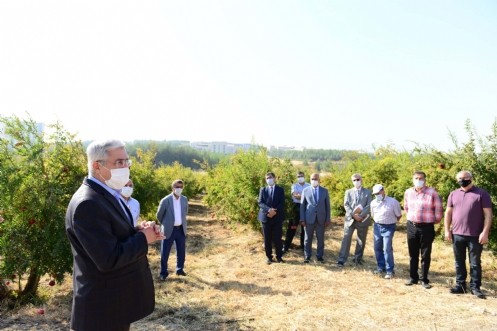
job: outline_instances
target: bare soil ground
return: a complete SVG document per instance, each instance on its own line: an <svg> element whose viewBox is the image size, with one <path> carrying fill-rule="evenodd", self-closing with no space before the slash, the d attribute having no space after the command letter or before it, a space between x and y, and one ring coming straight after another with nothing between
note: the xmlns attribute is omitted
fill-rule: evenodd
<svg viewBox="0 0 497 331"><path fill-rule="evenodd" d="M489 252L483 252L483 290L488 296L487 300L478 299L471 294L455 295L449 294L449 287L453 285L454 267L451 245L437 240L433 248L431 272L432 289L427 290L418 285L408 287L403 284L408 277L408 257L404 222L399 226L394 239L396 266L396 277L390 281L372 274L376 264L372 247L372 227L368 236L364 264L360 266L348 264L342 269L335 267L342 234L342 223L340 219L334 220L334 225L326 233L325 264L314 261L304 265L302 253L297 247L284 256L286 263L266 265L260 234L240 225L234 227L217 219L198 201L191 201L187 247L186 277L174 276L175 255L172 251L170 261L170 276L164 283L156 279L156 309L149 317L132 324L131 330L403 330L497 330L497 261ZM69 330L71 281L69 276L64 284L50 287L47 280L42 280L40 294L48 299L44 305L22 307L7 311L4 307L0 307L0 330ZM159 273L160 245L150 247L149 257L154 275ZM44 315L37 315L36 309L42 307L46 310Z"/></svg>

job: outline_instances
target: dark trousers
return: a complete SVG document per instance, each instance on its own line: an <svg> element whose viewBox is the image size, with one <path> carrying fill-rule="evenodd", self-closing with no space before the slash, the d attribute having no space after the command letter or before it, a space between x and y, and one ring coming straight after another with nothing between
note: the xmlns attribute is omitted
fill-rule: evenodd
<svg viewBox="0 0 497 331"><path fill-rule="evenodd" d="M432 244L435 236L434 225L432 224L426 224L414 225L411 221L407 221L407 240L410 259L410 279L416 282L419 281L420 276L418 272L419 264L419 256L421 252L421 260L422 282L429 283L428 275L431 261Z"/></svg>
<svg viewBox="0 0 497 331"><path fill-rule="evenodd" d="M290 247L292 242L300 223L300 203L294 203L293 206L293 219L289 221L288 227L286 233L284 247L285 250L288 250ZM299 226L301 227L300 238L300 244L303 249L304 246L305 230L303 226Z"/></svg>
<svg viewBox="0 0 497 331"><path fill-rule="evenodd" d="M186 252L186 237L183 230L182 226L177 227L175 226L172 233L170 237L166 239L161 241L161 267L160 276L168 276L168 260L169 256L173 243L177 244L176 245L177 261L176 271L184 269L185 258Z"/></svg>
<svg viewBox="0 0 497 331"><path fill-rule="evenodd" d="M276 256L277 258L281 258L282 254L282 240L281 242L282 234L282 221L270 220L269 219L266 223L262 223L262 227L264 238L265 251L267 258L272 259L272 242L275 246Z"/></svg>
<svg viewBox="0 0 497 331"><path fill-rule="evenodd" d="M470 280L470 287L472 290L476 289L480 289L482 272L481 265L481 256L483 245L479 243L478 237L457 235L453 235L453 248L455 260L456 278L456 282L458 285L466 287L466 279L467 275L466 262L466 250L469 254L470 272L471 279Z"/></svg>

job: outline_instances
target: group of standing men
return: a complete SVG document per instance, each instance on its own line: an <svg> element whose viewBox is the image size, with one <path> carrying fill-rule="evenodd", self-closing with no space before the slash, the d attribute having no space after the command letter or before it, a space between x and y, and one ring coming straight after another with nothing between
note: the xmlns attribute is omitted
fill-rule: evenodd
<svg viewBox="0 0 497 331"><path fill-rule="evenodd" d="M73 255L73 301L71 315L71 330L129 330L131 323L150 314L154 310L155 300L154 285L147 257L149 244L162 240L160 280L164 280L168 277L167 262L171 246L176 243L177 257L176 275L184 276L187 202L182 193L184 182L176 179L172 184L172 193L161 200L156 216L161 226L152 221L138 223L139 205L132 197L133 185L130 176L131 161L122 142L117 140L94 141L87 147L88 175L73 196L67 209L65 224ZM259 216L264 234L267 263L273 263L272 242L276 244L276 262L283 262L282 253L289 248L299 223L304 231L304 263L310 263L314 231L317 239L317 261L324 263L324 231L331 221L330 197L326 188L320 186L319 174L311 174L311 184L305 183L303 172L298 174L298 182L292 186L292 197L294 204L294 218L287 233L287 240L282 248L282 225L285 218L285 198L283 189L275 184L275 173L268 172L265 177L268 186L261 188L258 201L260 209ZM467 293L466 250L469 254L471 279L469 285L472 294L480 298L486 298L481 291L481 256L483 245L487 243L492 219L492 205L489 194L472 184L472 173L462 170L455 176L460 187L449 195L445 217L445 238L453 243L456 272L456 286L450 289L453 294ZM353 261L361 265L369 223L374 219L375 251L379 272L386 272L385 278L391 278L394 273L392 241L396 223L400 218L400 207L396 200L387 196L381 184L374 185L372 193L362 186L362 176L356 174L351 177L354 187L345 193L344 206L346 210L343 239L337 264L343 267L348 257L353 232L357 228L357 242ZM431 258L431 247L435 235L434 226L442 219L442 201L435 190L425 185L426 175L422 172L415 172L413 178L414 187L408 189L404 196L404 208L407 218L407 232L410 261L410 278L406 285L413 285L419 282L418 265L421 252L422 285L426 288L430 288L428 276Z"/></svg>
<svg viewBox="0 0 497 331"><path fill-rule="evenodd" d="M289 222L283 246L281 240L283 222L285 218L285 198L283 188L275 184L275 174L269 171L265 176L267 186L260 189L258 203L260 208L258 219L261 220L267 264L273 263L272 246L274 242L277 263L283 262L282 255L289 250L299 224L301 225L301 246L304 251L304 263L309 263L312 255L312 244L314 233L316 233L317 248L316 257L318 262L324 263L324 237L325 229L331 222L330 198L327 190L320 185L319 173L311 174L311 184L306 183L302 172L297 173L297 182L292 185L293 218ZM454 294L467 293L466 250L469 254L470 270L470 292L479 298L486 298L481 289L481 256L483 245L487 243L492 221L492 206L490 195L484 190L473 185L470 171L460 171L455 177L460 188L450 193L445 214L445 239L453 243L456 274L456 285L449 291ZM355 251L352 261L357 265L362 265L364 251L368 230L373 220L374 250L378 268L373 273L383 275L387 280L395 276L395 268L392 244L397 222L401 219L402 213L399 201L387 195L382 184L375 184L372 191L362 186L362 176L356 173L350 177L354 186L345 192L344 200L345 216L343 237L337 263L338 267L343 268L348 258L353 234L357 230ZM407 240L409 256L409 278L405 285L410 286L420 283L426 289L431 288L429 277L432 247L435 236L434 225L441 222L443 215L443 207L442 200L434 188L426 186L426 173L417 170L413 175L413 186L406 190L404 196L404 209L407 221ZM421 256L421 272L418 270Z"/></svg>
<svg viewBox="0 0 497 331"><path fill-rule="evenodd" d="M317 251L316 256L319 262L323 263L324 247L324 235L325 229L331 222L331 216L330 201L328 190L319 185L319 174L315 173L311 175L311 184L305 183L303 172L298 173L298 182L292 186L292 198L294 202L294 217L289 225L284 249L281 242L283 222L285 218L285 197L283 188L275 184L275 174L269 171L265 176L267 186L260 189L258 201L259 207L259 211L258 218L262 225L265 251L267 259L267 264L274 262L272 251L272 245L274 242L276 259L278 263L284 262L281 255L289 249L299 223L304 230L305 234L304 239L304 263L309 263L312 252L312 243L314 232L316 233L317 245Z"/></svg>

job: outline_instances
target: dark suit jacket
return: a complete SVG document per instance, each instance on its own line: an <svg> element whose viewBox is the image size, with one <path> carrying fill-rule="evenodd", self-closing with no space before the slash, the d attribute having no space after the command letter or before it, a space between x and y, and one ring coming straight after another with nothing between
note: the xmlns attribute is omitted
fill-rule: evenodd
<svg viewBox="0 0 497 331"><path fill-rule="evenodd" d="M301 221L305 221L306 223L313 224L317 221L318 224L322 225L332 220L331 219L330 200L328 190L322 186L318 186L318 201L316 202L313 195L313 187L309 186L304 189L302 193L301 203L300 208L300 215Z"/></svg>
<svg viewBox="0 0 497 331"><path fill-rule="evenodd" d="M258 215L258 220L264 223L271 221L278 221L283 222L285 215L285 199L284 192L283 188L277 185L274 185L274 189L272 202L269 193L269 187L267 186L261 188L259 193L258 204L260 208ZM277 209L277 214L272 218L268 218L267 214L270 208L274 208Z"/></svg>
<svg viewBox="0 0 497 331"><path fill-rule="evenodd" d="M116 326L129 324L148 315L153 311L155 303L153 281L147 258L148 246L145 235L136 231L132 226L125 212L116 198L93 180L87 178L73 196L68 207L65 221L66 233L70 242L74 259L73 274L73 300L71 318L71 329L78 331L113 330Z"/></svg>

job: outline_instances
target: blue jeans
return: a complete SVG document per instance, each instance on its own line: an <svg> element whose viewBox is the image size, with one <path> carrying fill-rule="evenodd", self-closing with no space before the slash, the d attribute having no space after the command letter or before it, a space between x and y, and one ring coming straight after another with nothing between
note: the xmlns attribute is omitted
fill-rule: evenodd
<svg viewBox="0 0 497 331"><path fill-rule="evenodd" d="M374 249L377 262L378 270L386 271L388 273L394 273L394 260L392 243L394 235L396 228L396 224L384 224L374 223Z"/></svg>
<svg viewBox="0 0 497 331"><path fill-rule="evenodd" d="M466 249L469 253L470 273L471 278L470 281L470 289L480 289L482 272L481 265L481 255L483 247L479 242L479 238L477 237L457 235L453 234L453 249L455 258L456 282L458 285L466 287L466 279L467 275L466 262Z"/></svg>
<svg viewBox="0 0 497 331"><path fill-rule="evenodd" d="M161 242L161 268L160 275L167 277L168 273L168 260L169 256L173 243L177 244L176 245L177 261L176 271L184 269L185 258L186 252L186 237L182 227L174 227L171 236Z"/></svg>

